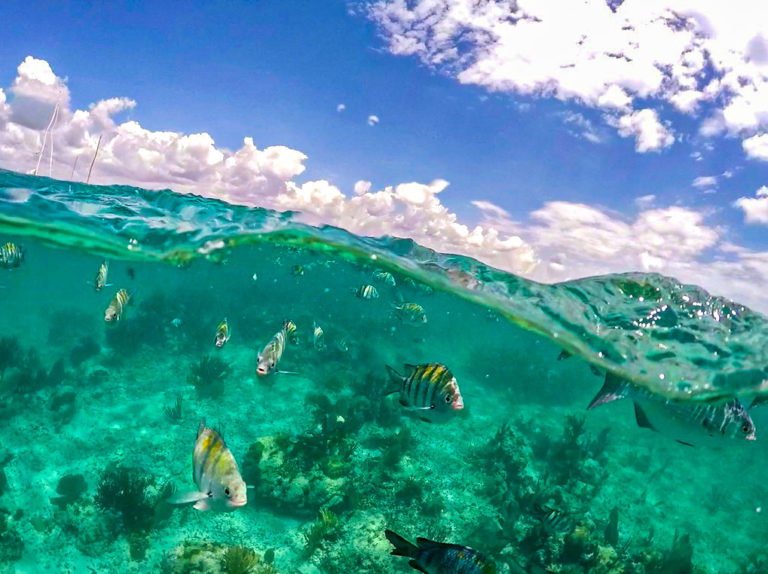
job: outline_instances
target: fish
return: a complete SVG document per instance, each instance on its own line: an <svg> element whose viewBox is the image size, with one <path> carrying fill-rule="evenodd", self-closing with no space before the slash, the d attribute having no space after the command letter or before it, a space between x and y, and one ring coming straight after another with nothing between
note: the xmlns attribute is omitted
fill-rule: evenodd
<svg viewBox="0 0 768 574"><path fill-rule="evenodd" d="M396 282L394 276L390 272L378 270L373 272L372 276L374 281L376 281L392 286L396 286Z"/></svg>
<svg viewBox="0 0 768 574"><path fill-rule="evenodd" d="M427 324L427 318L424 310L422 306L416 303L411 303L405 302L398 305L394 305L394 310L395 316L404 322L415 324Z"/></svg>
<svg viewBox="0 0 768 574"><path fill-rule="evenodd" d="M294 276L303 276L305 272L305 270L303 266L299 265L294 265L291 269L291 274Z"/></svg>
<svg viewBox="0 0 768 574"><path fill-rule="evenodd" d="M338 350L345 353L349 351L349 345L347 339L344 337L341 338L336 341L336 346Z"/></svg>
<svg viewBox="0 0 768 574"><path fill-rule="evenodd" d="M569 534L574 530L575 524L572 516L562 511L547 506L535 504L534 507L534 515L541 523L545 531L551 534Z"/></svg>
<svg viewBox="0 0 768 574"><path fill-rule="evenodd" d="M0 266L1 266L7 269L16 268L20 266L24 258L24 253L21 247L11 242L6 242L0 249Z"/></svg>
<svg viewBox="0 0 768 574"><path fill-rule="evenodd" d="M378 299L379 295L378 290L374 286L370 285L363 285L358 288L354 290L355 295L359 298L367 300Z"/></svg>
<svg viewBox="0 0 768 574"><path fill-rule="evenodd" d="M405 365L406 374L403 376L390 366L386 366L390 379L393 385L385 394L392 394L396 392L400 394L399 401L402 406L416 414L418 418L427 422L443 422L449 419L464 408L463 398L455 378L448 368L440 364L434 363L416 365Z"/></svg>
<svg viewBox="0 0 768 574"><path fill-rule="evenodd" d="M295 345L299 343L297 331L297 326L291 320L285 320L284 325L286 331L287 339L290 343Z"/></svg>
<svg viewBox="0 0 768 574"><path fill-rule="evenodd" d="M199 426L193 453L193 479L198 488L197 491L173 494L167 501L172 504L183 504L195 502L194 508L203 511L211 509L227 511L245 506L247 502L247 487L241 476L235 459L218 432L206 426L204 417Z"/></svg>
<svg viewBox="0 0 768 574"><path fill-rule="evenodd" d="M257 364L257 375L261 377L267 376L273 373L296 374L291 372L277 370L276 368L284 352L287 332L287 320L281 330L277 332L258 355Z"/></svg>
<svg viewBox="0 0 768 574"><path fill-rule="evenodd" d="M313 344L316 350L322 350L325 348L324 337L324 333L322 328L315 322L313 322Z"/></svg>
<svg viewBox="0 0 768 574"><path fill-rule="evenodd" d="M229 341L230 335L227 318L223 318L225 319L218 325L215 336L215 345L217 348L221 348Z"/></svg>
<svg viewBox="0 0 768 574"><path fill-rule="evenodd" d="M724 439L755 440L755 426L747 411L737 398L721 403L702 403L667 400L618 377L611 373L606 373L603 386L588 406L588 410L609 402L626 398L634 403L635 416L638 426L661 433L687 446L716 445Z"/></svg>
<svg viewBox="0 0 768 574"><path fill-rule="evenodd" d="M126 289L120 289L115 295L107 308L105 312L105 321L108 322L119 321L122 316L125 307L132 298Z"/></svg>
<svg viewBox="0 0 768 574"><path fill-rule="evenodd" d="M251 278L254 282L258 280L258 274L254 272L251 277Z"/></svg>
<svg viewBox="0 0 768 574"><path fill-rule="evenodd" d="M101 291L104 287L112 286L107 282L108 274L108 270L109 266L107 261L105 259L100 266L95 277L94 282L94 290L97 292Z"/></svg>
<svg viewBox="0 0 768 574"><path fill-rule="evenodd" d="M385 533L386 538L394 547L391 554L395 556L402 556L410 558L409 565L414 569L427 574L497 574L497 568L489 559L479 552L469 547L453 544L438 542L419 537L415 545L391 530L387 529Z"/></svg>

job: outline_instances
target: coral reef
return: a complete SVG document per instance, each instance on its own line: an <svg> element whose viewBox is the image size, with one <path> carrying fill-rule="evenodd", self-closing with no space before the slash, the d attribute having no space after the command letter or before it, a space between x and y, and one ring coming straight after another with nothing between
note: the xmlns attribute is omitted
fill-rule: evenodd
<svg viewBox="0 0 768 574"><path fill-rule="evenodd" d="M328 509L321 509L316 520L304 531L302 535L305 543L303 554L305 558L309 558L321 545L326 539L330 539L334 536L339 524L339 520L338 516Z"/></svg>
<svg viewBox="0 0 768 574"><path fill-rule="evenodd" d="M229 546L208 542L186 542L168 553L161 564L160 571L165 574L279 574L273 565L274 551L272 551L272 558L268 559L269 549L264 555L263 559L252 549L242 546Z"/></svg>

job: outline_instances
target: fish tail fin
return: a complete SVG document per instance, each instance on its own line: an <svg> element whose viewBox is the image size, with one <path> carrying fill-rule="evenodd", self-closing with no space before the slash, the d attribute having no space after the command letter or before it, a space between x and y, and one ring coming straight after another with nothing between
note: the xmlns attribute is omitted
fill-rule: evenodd
<svg viewBox="0 0 768 574"><path fill-rule="evenodd" d="M411 558L416 558L418 547L389 529L385 529L385 535L387 539L394 547L391 554L397 556L403 556Z"/></svg>
<svg viewBox="0 0 768 574"><path fill-rule="evenodd" d="M393 368L388 365L385 366L387 370L391 384L387 387L384 394L388 395L393 393L399 391L405 378Z"/></svg>
<svg viewBox="0 0 768 574"><path fill-rule="evenodd" d="M606 403L625 398L628 396L628 389L626 383L617 376L610 372L605 375L604 385L592 400L587 408L589 410Z"/></svg>

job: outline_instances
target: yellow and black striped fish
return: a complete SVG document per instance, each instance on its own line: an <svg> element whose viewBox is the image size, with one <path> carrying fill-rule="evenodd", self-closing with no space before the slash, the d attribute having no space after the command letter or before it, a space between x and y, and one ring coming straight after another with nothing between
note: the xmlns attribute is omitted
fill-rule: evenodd
<svg viewBox="0 0 768 574"><path fill-rule="evenodd" d="M313 344L316 350L323 350L325 347L324 336L324 332L321 326L320 326L315 322L313 322Z"/></svg>
<svg viewBox="0 0 768 574"><path fill-rule="evenodd" d="M12 242L8 242L1 247L0 248L0 266L9 269L19 267L24 257L22 249Z"/></svg>
<svg viewBox="0 0 768 574"><path fill-rule="evenodd" d="M247 503L247 488L241 476L236 462L232 454L225 444L219 433L205 426L205 418L199 426L193 453L193 479L198 488L198 491L175 494L167 501L174 504L180 504L195 502L194 507L199 510L207 510L211 508L222 510L230 510L243 506Z"/></svg>
<svg viewBox="0 0 768 574"><path fill-rule="evenodd" d="M97 292L101 291L104 287L109 286L107 282L108 274L108 263L105 259L100 266L94 280L94 290Z"/></svg>
<svg viewBox="0 0 768 574"><path fill-rule="evenodd" d="M125 307L131 299L131 295L124 289L120 289L113 298L105 312L105 322L119 321L123 313Z"/></svg>
<svg viewBox="0 0 768 574"><path fill-rule="evenodd" d="M396 282L394 276L390 272L379 270L373 272L372 276L374 280L391 286L396 286Z"/></svg>
<svg viewBox="0 0 768 574"><path fill-rule="evenodd" d="M400 392L399 402L408 410L414 411L420 419L430 422L441 422L449 419L464 407L463 400L456 380L452 373L444 366L436 363L417 365L405 365L406 373L404 377L391 367L387 366L388 373L394 386L387 394Z"/></svg>
<svg viewBox="0 0 768 574"><path fill-rule="evenodd" d="M288 325L289 321L285 321L281 330L277 332L258 355L257 375L261 377L267 376L272 373L297 374L292 372L280 371L275 369L283 354L285 347Z"/></svg>
<svg viewBox="0 0 768 574"><path fill-rule="evenodd" d="M416 303L410 303L406 302L394 306L395 315L403 322L414 324L423 324L427 323L427 318L424 310L422 306Z"/></svg>
<svg viewBox="0 0 768 574"><path fill-rule="evenodd" d="M575 524L574 519L571 515L556 509L547 506L535 504L534 508L535 514L540 521L543 527L547 532L555 534L568 534L573 531Z"/></svg>
<svg viewBox="0 0 768 574"><path fill-rule="evenodd" d="M285 320L284 327L286 332L287 340L292 344L298 344L299 340L298 338L297 327L293 321Z"/></svg>
<svg viewBox="0 0 768 574"><path fill-rule="evenodd" d="M359 298L369 300L374 299L378 299L379 295L378 291L374 286L370 285L362 285L354 291L356 296Z"/></svg>
<svg viewBox="0 0 768 574"><path fill-rule="evenodd" d="M218 348L222 348L230 338L230 334L228 326L228 322L225 317L224 320L218 325L215 337L215 346Z"/></svg>

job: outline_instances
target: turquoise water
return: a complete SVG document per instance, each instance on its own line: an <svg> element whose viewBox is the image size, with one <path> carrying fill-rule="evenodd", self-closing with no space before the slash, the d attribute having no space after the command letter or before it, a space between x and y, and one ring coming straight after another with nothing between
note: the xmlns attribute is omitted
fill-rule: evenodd
<svg viewBox="0 0 768 574"><path fill-rule="evenodd" d="M750 409L757 440L723 439L713 445L691 447L637 425L630 400L586 410L608 371L662 401L705 408L737 397L746 405L767 391L760 386L768 377L768 321L745 307L659 275L614 275L549 286L526 281L463 257L439 254L406 240L360 238L337 229L305 227L292 216L189 196L124 187L94 187L0 171L0 244L13 241L25 254L18 267L0 270L0 413L0 568L9 572L413 572L406 558L392 556L385 528L414 541L417 537L470 546L485 555L498 572L768 572L765 473L767 407ZM194 490L192 453L200 419L220 431L250 488L247 505L230 512L201 511L165 502L173 493ZM443 423L426 423L392 396L386 365L441 363L451 370L462 392L464 409ZM296 323L298 343L287 343L278 368L289 372L257 377L257 355L287 320ZM119 321L106 324L104 313L119 288L132 295ZM406 301L423 306L428 322L405 322L394 309ZM232 337L221 350L214 346L215 329L226 316ZM109 261L108 287L95 292L94 278L103 260ZM358 298L354 291L371 283L380 297ZM313 324L323 327L323 346L313 344ZM395 285L373 278L376 271L391 272ZM235 562L256 555L256 566ZM574 357L557 360L564 348Z"/></svg>

